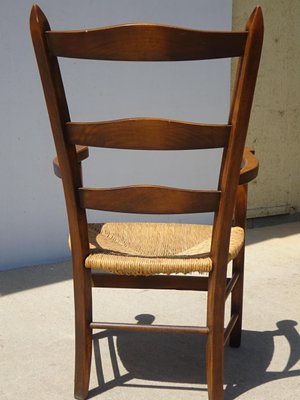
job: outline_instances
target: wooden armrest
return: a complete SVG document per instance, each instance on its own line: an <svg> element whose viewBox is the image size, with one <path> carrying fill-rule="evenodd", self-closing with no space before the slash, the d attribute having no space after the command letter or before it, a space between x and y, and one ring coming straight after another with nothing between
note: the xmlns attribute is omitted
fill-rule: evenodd
<svg viewBox="0 0 300 400"><path fill-rule="evenodd" d="M258 175L259 163L257 159L254 154L254 150L250 148L245 148L243 156L242 167L240 171L239 186L247 183L254 179ZM89 154L88 147L84 146L76 145L77 158L79 163L85 159L88 158ZM56 156L53 161L54 172L57 177L61 178L59 162Z"/></svg>
<svg viewBox="0 0 300 400"><path fill-rule="evenodd" d="M253 149L245 147L244 151L242 164L240 172L239 185L241 185L246 184L252 180L257 177L259 167L259 163L257 159L254 154L255 153Z"/></svg>
<svg viewBox="0 0 300 400"><path fill-rule="evenodd" d="M88 158L89 154L89 151L87 146L76 145L76 150L78 162L79 163L85 159ZM61 178L60 168L59 163L57 158L58 157L54 158L53 163L54 172L57 177Z"/></svg>

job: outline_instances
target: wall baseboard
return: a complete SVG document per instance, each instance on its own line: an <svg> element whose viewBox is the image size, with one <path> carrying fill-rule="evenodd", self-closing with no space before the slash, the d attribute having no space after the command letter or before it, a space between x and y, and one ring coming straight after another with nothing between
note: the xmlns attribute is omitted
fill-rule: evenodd
<svg viewBox="0 0 300 400"><path fill-rule="evenodd" d="M265 216L266 217L248 218L247 220L247 228L255 228L273 225L276 225L300 221L300 212L295 212L297 213L279 215Z"/></svg>

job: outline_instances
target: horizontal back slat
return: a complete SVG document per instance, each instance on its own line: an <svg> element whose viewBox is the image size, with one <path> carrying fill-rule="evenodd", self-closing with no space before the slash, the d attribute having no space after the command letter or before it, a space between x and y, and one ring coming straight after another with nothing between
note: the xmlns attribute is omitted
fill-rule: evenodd
<svg viewBox="0 0 300 400"><path fill-rule="evenodd" d="M150 24L126 24L90 30L68 31L47 31L46 34L49 50L52 55L64 57L91 59L135 61L172 61L220 58L242 56L248 32L227 32L203 31L179 28L169 26Z"/></svg>
<svg viewBox="0 0 300 400"><path fill-rule="evenodd" d="M224 147L227 146L231 125L209 125L184 122L162 119L138 118L102 122L86 123L66 123L66 130L67 137L70 143L97 147L127 149L154 150L177 150L200 149Z"/></svg>
<svg viewBox="0 0 300 400"><path fill-rule="evenodd" d="M85 208L106 211L130 213L153 214L178 214L189 213L212 212L217 210L219 204L220 192L216 191L208 191L186 190L171 188L160 186L130 186L106 189L78 188L79 201L80 207Z"/></svg>

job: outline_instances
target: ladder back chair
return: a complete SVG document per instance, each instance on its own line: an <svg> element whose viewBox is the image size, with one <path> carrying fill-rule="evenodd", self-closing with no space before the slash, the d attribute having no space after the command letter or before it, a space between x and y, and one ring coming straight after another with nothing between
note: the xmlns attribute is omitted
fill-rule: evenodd
<svg viewBox="0 0 300 400"><path fill-rule="evenodd" d="M57 153L54 163L55 173L62 178L68 217L73 265L75 316L75 399L86 399L88 395L92 345L92 330L97 329L117 329L203 334L208 336L206 353L208 396L210 400L223 400L224 345L228 341L232 347L239 347L241 338L244 254L244 239L247 199L247 183L257 176L258 163L252 151L244 147L259 64L263 38L263 20L261 8L256 7L250 17L244 31L234 32L203 31L151 24L128 24L89 30L67 31L51 31L48 21L38 6L33 5L30 18L30 28ZM212 125L151 118L133 118L111 121L82 123L71 121L57 57L65 57L100 60L145 61L163 61L198 60L239 57L228 123L223 125ZM87 188L83 186L81 169L83 160L88 157L88 146L107 148L147 150L179 150L223 148L218 187L214 190L189 190L158 186L139 185L114 188ZM92 287L175 289L207 291L207 326L174 326L101 322L94 321L92 314ZM213 225L153 223L115 223L87 224L86 209L92 209L127 213L172 214L214 212ZM231 319L224 329L224 307L231 294ZM233 261L232 273L226 272L229 261ZM191 272L208 272L201 275L183 275Z"/></svg>

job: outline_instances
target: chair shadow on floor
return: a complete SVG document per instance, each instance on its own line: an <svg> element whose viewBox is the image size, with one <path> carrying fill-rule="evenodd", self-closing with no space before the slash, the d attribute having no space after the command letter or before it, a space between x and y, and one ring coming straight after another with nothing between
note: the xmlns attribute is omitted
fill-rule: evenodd
<svg viewBox="0 0 300 400"><path fill-rule="evenodd" d="M99 386L89 391L89 399L117 386L130 387L146 387L191 391L207 391L198 384L206 384L205 361L205 336L167 333L131 332L106 330L94 335L94 344L95 360L98 382ZM243 331L242 344L237 350L226 346L225 353L225 400L233 399L255 387L272 381L300 375L300 369L292 369L300 359L300 337L295 327L298 322L290 320L277 321L277 329L273 331ZM288 343L290 348L286 358L286 365L282 370L274 372L267 370L273 358L275 349L274 340L275 336L282 336ZM114 379L106 382L101 357L101 342L107 339ZM136 315L137 323L153 323L155 317L149 314ZM149 385L142 383L129 383L133 379L152 381ZM121 374L119 366L120 361L128 372ZM172 382L177 384L172 386Z"/></svg>

